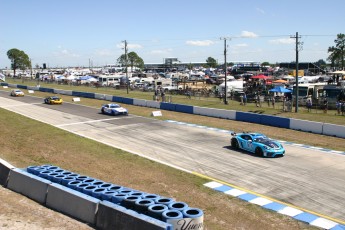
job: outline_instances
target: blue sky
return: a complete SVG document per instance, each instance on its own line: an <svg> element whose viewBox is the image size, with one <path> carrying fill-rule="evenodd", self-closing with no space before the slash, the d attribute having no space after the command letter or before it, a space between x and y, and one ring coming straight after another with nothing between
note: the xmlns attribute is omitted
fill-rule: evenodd
<svg viewBox="0 0 345 230"><path fill-rule="evenodd" d="M314 62L328 57L327 50L329 46L333 46L337 34L344 33L345 15L344 10L345 4L344 0L330 0L326 1L300 0L279 1L275 0L245 0L241 1L225 0L176 0L172 1L154 0L128 0L124 1L112 0L0 0L0 68L10 67L10 61L5 53L12 48L23 50L32 60L33 65L45 63L50 67L81 66L89 67L89 59L95 65L114 64L119 56L124 53L122 41L127 40L129 52L134 51L147 63L162 63L165 57L175 57L184 62L201 62L212 56L220 63L224 62L224 42L221 37L232 38L227 41L228 47L227 62L247 61L263 62L267 61L271 63L295 61L295 40L290 38L298 32L304 45L299 54L299 60Z"/></svg>

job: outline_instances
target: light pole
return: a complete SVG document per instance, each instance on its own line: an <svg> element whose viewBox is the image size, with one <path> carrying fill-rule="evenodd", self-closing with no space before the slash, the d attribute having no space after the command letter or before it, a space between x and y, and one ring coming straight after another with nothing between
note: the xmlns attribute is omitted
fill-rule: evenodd
<svg viewBox="0 0 345 230"><path fill-rule="evenodd" d="M219 39L224 40L224 60L225 76L225 85L224 100L224 104L228 104L227 95L227 46L226 42L228 38L229 39L231 38L223 37L225 38L221 38Z"/></svg>
<svg viewBox="0 0 345 230"><path fill-rule="evenodd" d="M125 49L124 47L125 51L125 64L126 70L125 68L126 74L126 82L127 90L127 94L129 94L129 82L128 73L128 69L127 65L128 65L127 48L127 42L126 40L124 41L125 45Z"/></svg>
<svg viewBox="0 0 345 230"><path fill-rule="evenodd" d="M296 81L295 94L295 112L298 113L298 105L299 89L298 84L299 84L298 80L299 62L298 58L299 56L299 45L303 44L299 42L298 39L299 38L301 38L298 36L298 32L296 32L296 36L291 36L291 38L295 38L296 40L296 70L295 68L296 73L295 77Z"/></svg>

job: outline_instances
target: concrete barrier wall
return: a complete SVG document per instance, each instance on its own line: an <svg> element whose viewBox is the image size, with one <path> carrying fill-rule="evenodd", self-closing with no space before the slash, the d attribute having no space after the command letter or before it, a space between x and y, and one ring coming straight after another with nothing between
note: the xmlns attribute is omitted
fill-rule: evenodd
<svg viewBox="0 0 345 230"><path fill-rule="evenodd" d="M27 89L27 86L25 85L17 85L17 88L23 89Z"/></svg>
<svg viewBox="0 0 345 230"><path fill-rule="evenodd" d="M17 84L8 84L8 87L15 88L17 88Z"/></svg>
<svg viewBox="0 0 345 230"><path fill-rule="evenodd" d="M54 89L48 88L39 87L39 91L43 92L54 93Z"/></svg>
<svg viewBox="0 0 345 230"><path fill-rule="evenodd" d="M147 101L142 99L133 99L133 105L146 107L147 103Z"/></svg>
<svg viewBox="0 0 345 230"><path fill-rule="evenodd" d="M112 98L112 102L122 103L123 98L122 97L114 96Z"/></svg>
<svg viewBox="0 0 345 230"><path fill-rule="evenodd" d="M95 99L104 100L106 100L106 95L105 94L101 94L95 93Z"/></svg>
<svg viewBox="0 0 345 230"><path fill-rule="evenodd" d="M122 98L122 103L130 105L133 105L133 98L124 98L126 97Z"/></svg>
<svg viewBox="0 0 345 230"><path fill-rule="evenodd" d="M193 113L199 115L214 117L217 117L216 110L211 108L202 107L194 106L193 109Z"/></svg>
<svg viewBox="0 0 345 230"><path fill-rule="evenodd" d="M113 96L111 95L106 95L106 96L105 100L109 101L113 101Z"/></svg>
<svg viewBox="0 0 345 230"><path fill-rule="evenodd" d="M252 113L246 112L241 112L237 111L236 114L236 120L239 121L254 123L260 124L261 122L261 118L259 114Z"/></svg>
<svg viewBox="0 0 345 230"><path fill-rule="evenodd" d="M193 106L186 105L180 104L175 104L175 111L177 112L181 112L186 113L193 114Z"/></svg>
<svg viewBox="0 0 345 230"><path fill-rule="evenodd" d="M104 230L114 230L112 229L121 230L133 229L148 230L172 230L172 225L150 217L145 215L139 214L136 212L110 202L103 201L99 203L97 215L96 220L96 228Z"/></svg>
<svg viewBox="0 0 345 230"><path fill-rule="evenodd" d="M159 110L160 106L160 102L154 101L147 101L147 107L154 108L158 108Z"/></svg>
<svg viewBox="0 0 345 230"><path fill-rule="evenodd" d="M290 118L290 129L298 130L303 131L315 133L320 134L324 133L323 132L323 123L304 120Z"/></svg>
<svg viewBox="0 0 345 230"><path fill-rule="evenodd" d="M345 138L345 126L338 125L326 123L324 123L323 126L323 134L325 135L334 136L338 137Z"/></svg>
<svg viewBox="0 0 345 230"><path fill-rule="evenodd" d="M84 92L72 91L72 96L79 97L90 98L94 99L92 98L95 98L95 94L93 93Z"/></svg>
<svg viewBox="0 0 345 230"><path fill-rule="evenodd" d="M50 181L34 175L27 172L21 169L16 168L11 170L9 176L8 181L7 188L11 190L24 195L42 204L44 204L46 200L46 195L48 187L48 185L52 183Z"/></svg>
<svg viewBox="0 0 345 230"><path fill-rule="evenodd" d="M15 167L10 164L2 159L0 159L0 185L5 186L7 186L7 183L10 171L14 169Z"/></svg>
<svg viewBox="0 0 345 230"><path fill-rule="evenodd" d="M176 105L172 103L161 103L160 105L160 109L172 111L175 111L176 109Z"/></svg>
<svg viewBox="0 0 345 230"><path fill-rule="evenodd" d="M39 87L35 86L28 86L27 88L28 90L32 90L39 91Z"/></svg>
<svg viewBox="0 0 345 230"><path fill-rule="evenodd" d="M66 90L54 89L54 93L59 94L72 96L72 92L74 91L68 90Z"/></svg>
<svg viewBox="0 0 345 230"><path fill-rule="evenodd" d="M286 128L290 128L290 119L288 118L280 117L269 115L263 115L262 113L261 118L261 124L266 125L277 127Z"/></svg>
<svg viewBox="0 0 345 230"><path fill-rule="evenodd" d="M230 110L218 109L203 107L194 106L193 109L193 114L196 114L206 116L221 118L235 120L236 116L236 111Z"/></svg>
<svg viewBox="0 0 345 230"><path fill-rule="evenodd" d="M100 200L87 195L81 193L66 187L55 183L51 183L53 184L49 184L46 202L46 206L55 210L83 221L91 224L95 224L97 207Z"/></svg>
<svg viewBox="0 0 345 230"><path fill-rule="evenodd" d="M229 119L234 120L236 119L236 111L228 110L220 109L216 109L217 117L225 119Z"/></svg>

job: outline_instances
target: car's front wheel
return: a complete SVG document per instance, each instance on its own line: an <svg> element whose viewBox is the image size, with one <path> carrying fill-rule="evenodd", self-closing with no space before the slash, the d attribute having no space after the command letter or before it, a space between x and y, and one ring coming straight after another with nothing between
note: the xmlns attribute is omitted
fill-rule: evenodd
<svg viewBox="0 0 345 230"><path fill-rule="evenodd" d="M236 138L232 138L231 141L231 147L235 149L238 149L239 148L239 144Z"/></svg>
<svg viewBox="0 0 345 230"><path fill-rule="evenodd" d="M105 112L103 107L101 110L102 114L106 113Z"/></svg>
<svg viewBox="0 0 345 230"><path fill-rule="evenodd" d="M257 147L255 150L255 154L261 157L263 157L263 150L261 148Z"/></svg>

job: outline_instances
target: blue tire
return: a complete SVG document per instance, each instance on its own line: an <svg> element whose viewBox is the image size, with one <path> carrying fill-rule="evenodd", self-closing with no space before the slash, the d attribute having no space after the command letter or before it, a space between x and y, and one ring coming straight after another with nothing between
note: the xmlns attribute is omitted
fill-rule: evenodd
<svg viewBox="0 0 345 230"><path fill-rule="evenodd" d="M197 208L188 208L182 211L184 217L187 218L198 218L204 215L202 210Z"/></svg>
<svg viewBox="0 0 345 230"><path fill-rule="evenodd" d="M162 214L163 212L168 210L168 207L166 205L160 204L154 204L150 206L149 205L147 215L157 219L162 220Z"/></svg>
<svg viewBox="0 0 345 230"><path fill-rule="evenodd" d="M162 220L166 222L168 221L166 220L175 219L183 219L183 215L182 212L181 212L177 210L167 210L162 213Z"/></svg>
<svg viewBox="0 0 345 230"><path fill-rule="evenodd" d="M189 208L188 204L187 204L183 202L173 202L169 204L168 207L171 210L175 210L182 211L188 208Z"/></svg>

